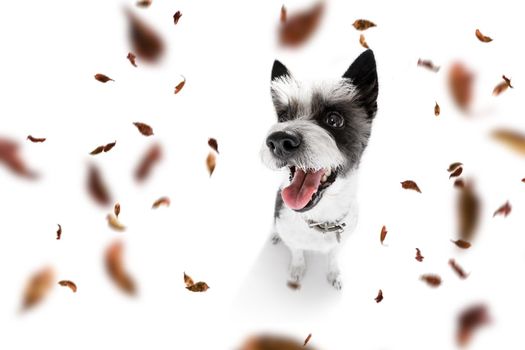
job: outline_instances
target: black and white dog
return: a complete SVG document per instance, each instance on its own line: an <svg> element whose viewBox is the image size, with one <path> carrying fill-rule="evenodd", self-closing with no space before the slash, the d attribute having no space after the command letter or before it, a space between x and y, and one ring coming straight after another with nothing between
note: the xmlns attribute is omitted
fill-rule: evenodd
<svg viewBox="0 0 525 350"><path fill-rule="evenodd" d="M357 205L356 201L357 171L362 154L367 145L377 108L378 84L374 54L370 49L360 55L340 78L329 81L319 81L311 82L297 81L283 64L275 60L272 71L271 94L279 121L270 129L261 151L263 162L272 169L285 169L287 177L277 194L275 209L274 244L281 240L289 247L292 256L289 274L290 282L299 283L306 270L304 251L314 251L328 254L328 280L337 290L342 288L337 256L341 246L357 225Z"/></svg>

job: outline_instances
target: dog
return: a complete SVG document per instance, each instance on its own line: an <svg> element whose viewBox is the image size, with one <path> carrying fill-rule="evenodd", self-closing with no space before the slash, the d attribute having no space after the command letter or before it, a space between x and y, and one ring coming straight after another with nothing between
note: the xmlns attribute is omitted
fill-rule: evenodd
<svg viewBox="0 0 525 350"><path fill-rule="evenodd" d="M356 198L358 166L371 134L372 123L377 111L378 83L375 58L372 50L366 50L355 60L341 77L333 80L308 82L296 80L285 66L279 60L274 61L271 76L271 95L277 116L277 123L270 128L261 150L261 159L272 170L283 170L287 176L277 193L275 205L273 235L273 243L284 242L291 252L291 261L289 271L289 282L298 286L306 271L305 250L328 254L327 280L337 291L343 287L337 260L340 249L357 224L357 205Z"/></svg>

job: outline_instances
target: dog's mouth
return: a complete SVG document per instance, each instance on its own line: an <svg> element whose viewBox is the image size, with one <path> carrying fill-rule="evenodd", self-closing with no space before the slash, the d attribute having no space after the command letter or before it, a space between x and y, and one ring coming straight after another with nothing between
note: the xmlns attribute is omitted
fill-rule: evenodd
<svg viewBox="0 0 525 350"><path fill-rule="evenodd" d="M284 202L288 207L296 211L302 212L311 209L318 203L326 189L333 184L337 176L337 171L329 169L313 170L304 170L290 165L290 184L282 190L281 195Z"/></svg>

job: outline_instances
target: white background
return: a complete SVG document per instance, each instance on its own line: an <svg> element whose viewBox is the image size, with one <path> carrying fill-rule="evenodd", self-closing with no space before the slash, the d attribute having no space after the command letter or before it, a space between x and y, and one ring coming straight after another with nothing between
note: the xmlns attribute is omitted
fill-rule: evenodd
<svg viewBox="0 0 525 350"><path fill-rule="evenodd" d="M490 130L501 125L525 132L522 89L525 79L521 12L517 2L474 2L330 1L317 34L300 50L284 50L276 44L281 1L154 1L150 9L136 9L132 1L17 1L7 2L0 13L1 52L0 59L0 135L19 141L24 159L42 176L34 182L18 178L0 165L0 268L1 274L0 349L79 348L234 349L247 335L267 331L303 339L312 332L312 344L322 349L453 349L457 312L477 301L488 305L492 323L474 335L472 349L524 348L522 333L525 254L525 204L525 160L490 139ZM343 251L341 262L345 286L339 293L325 282L323 258L311 257L302 290L295 292L286 288L287 249L268 245L278 175L262 167L258 153L267 130L275 120L269 94L269 77L273 59L280 58L296 76L339 77L362 50L352 22L360 17L372 20L379 25L364 33L376 55L380 87L379 110L361 167L359 193L361 212L358 227ZM471 249L460 252L449 240L456 239L455 192L445 168L456 160L465 163L465 176L474 179L483 204L482 225ZM129 5L163 34L168 48L162 63L151 67L138 60L138 69L125 60L129 49L122 5ZM129 229L122 234L109 229L104 218L111 208L96 207L84 188L88 162L99 164L114 199L122 204L121 220ZM462 60L476 73L474 112L467 118L450 102L445 78L450 61ZM18 314L24 288L31 274L44 266L53 266L58 280L71 279L79 285L77 294L57 285L39 306L23 315ZM124 240L126 266L138 284L139 296L130 299L115 287L104 272L103 251L115 238ZM136 184L132 175L140 156L152 142L161 142L165 157L144 184ZM205 165L208 137L217 137L220 152L215 173L209 179ZM191 293L184 289L183 271L212 286L207 293ZM495 98L490 94L505 73L516 87ZM422 273L440 273L444 284L434 290L418 279ZM461 281L446 263L453 256L471 275ZM118 145L110 152L93 157L87 154L96 146L116 140ZM416 66L418 58L431 59L443 68L436 74ZM139 120L152 126L156 135L145 139L131 123ZM508 199L514 209L508 218L492 217L492 213ZM418 182L423 194L402 190L398 182L409 179ZM150 209L153 200L166 195L173 201L170 208ZM473 34L477 27L495 40L488 44L480 43ZM286 1L290 14L309 5L306 1ZM92 77L101 72L116 80L102 85ZM27 134L48 139L42 145L24 141ZM187 84L178 96L172 93L183 74ZM383 247L378 240L382 224L390 231ZM55 241L56 223L63 225L62 240ZM417 246L425 257L423 264L413 259ZM382 304L373 301L380 287L385 295ZM172 16L178 9L184 14L175 27ZM441 117L433 116L435 100L441 105Z"/></svg>

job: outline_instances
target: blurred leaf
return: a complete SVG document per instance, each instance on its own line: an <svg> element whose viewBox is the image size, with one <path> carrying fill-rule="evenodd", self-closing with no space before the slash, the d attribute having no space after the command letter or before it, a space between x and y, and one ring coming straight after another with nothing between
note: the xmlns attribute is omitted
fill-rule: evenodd
<svg viewBox="0 0 525 350"><path fill-rule="evenodd" d="M41 143L47 140L45 139L47 138L37 138L30 135L29 136L28 134L27 139L34 143Z"/></svg>
<svg viewBox="0 0 525 350"><path fill-rule="evenodd" d="M381 289L379 289L378 293L375 299L376 303L380 303L383 299L383 293Z"/></svg>
<svg viewBox="0 0 525 350"><path fill-rule="evenodd" d="M478 39L482 42L483 42L487 43L492 41L493 39L489 37L482 34L479 29L476 29L475 34Z"/></svg>
<svg viewBox="0 0 525 350"><path fill-rule="evenodd" d="M421 280L426 282L429 286L434 287L439 287L441 284L442 283L441 278L439 275L430 274L426 274L421 276L420 277Z"/></svg>
<svg viewBox="0 0 525 350"><path fill-rule="evenodd" d="M310 38L317 28L324 10L325 2L319 2L308 10L301 12L299 12L287 17L286 21L281 23L279 35L281 45L292 47L296 47L301 45L309 38Z"/></svg>
<svg viewBox="0 0 525 350"><path fill-rule="evenodd" d="M110 277L115 284L124 292L130 295L136 294L136 288L135 283L126 271L125 271L123 259L123 244L119 241L114 241L106 250L105 255L105 259L106 269Z"/></svg>
<svg viewBox="0 0 525 350"><path fill-rule="evenodd" d="M465 309L459 314L458 319L458 326L456 336L456 338L458 345L463 347L467 345L470 341L472 337L474 332L478 330L482 326L488 324L490 320L486 306L481 304L471 306Z"/></svg>
<svg viewBox="0 0 525 350"><path fill-rule="evenodd" d="M114 80L103 74L98 73L94 75L95 79L99 81L100 82L105 83L109 81L114 81Z"/></svg>
<svg viewBox="0 0 525 350"><path fill-rule="evenodd" d="M353 24L354 28L357 30L363 31L368 29L372 27L376 27L376 24L368 20L364 19L357 19Z"/></svg>
<svg viewBox="0 0 525 350"><path fill-rule="evenodd" d="M511 205L510 204L508 200L506 203L505 203L494 212L493 217L494 217L497 215L502 215L505 217L507 217L510 213L512 209Z"/></svg>
<svg viewBox="0 0 525 350"><path fill-rule="evenodd" d="M135 177L137 181L141 182L145 180L149 175L154 165L161 159L162 153L160 145L154 144L148 149L140 161L138 166L135 172Z"/></svg>
<svg viewBox="0 0 525 350"><path fill-rule="evenodd" d="M424 258L425 257L421 255L420 249L416 248L416 255L415 259L419 262L422 262Z"/></svg>
<svg viewBox="0 0 525 350"><path fill-rule="evenodd" d="M133 52L144 61L153 63L159 60L164 51L164 45L162 40L158 33L147 24L140 19L129 10L125 12L129 22L129 36L131 43Z"/></svg>
<svg viewBox="0 0 525 350"><path fill-rule="evenodd" d="M91 164L88 170L88 175L87 184L88 192L95 201L99 204L105 206L110 204L111 200L110 195L106 186L102 179L99 169L95 165Z"/></svg>
<svg viewBox="0 0 525 350"><path fill-rule="evenodd" d="M423 67L434 72L438 72L440 69L440 67L435 65L431 60L418 59L417 65L421 67Z"/></svg>
<svg viewBox="0 0 525 350"><path fill-rule="evenodd" d="M521 155L525 155L525 135L512 130L506 129L498 129L493 131L492 136L493 138L509 148L514 151L521 154Z"/></svg>
<svg viewBox="0 0 525 350"><path fill-rule="evenodd" d="M179 21L182 15L183 14L179 11L177 11L173 16L175 26L177 24L178 24Z"/></svg>
<svg viewBox="0 0 525 350"><path fill-rule="evenodd" d="M53 269L49 267L45 267L34 274L29 280L24 292L23 299L22 307L22 311L32 308L43 300L47 295L51 289L53 285L54 273Z"/></svg>
<svg viewBox="0 0 525 350"><path fill-rule="evenodd" d="M149 136L153 135L153 129L148 125L144 123L138 122L134 122L133 124L135 125L141 134L145 136Z"/></svg>
<svg viewBox="0 0 525 350"><path fill-rule="evenodd" d="M383 225L381 230L380 237L380 241L382 245L384 241L388 232L385 225Z"/></svg>
<svg viewBox="0 0 525 350"><path fill-rule="evenodd" d="M474 75L466 68L464 64L457 62L451 66L449 71L448 78L448 86L454 101L460 109L465 111L469 108L472 101L472 95Z"/></svg>
<svg viewBox="0 0 525 350"><path fill-rule="evenodd" d="M475 193L473 184L468 183L458 189L460 193L457 198L458 224L458 232L461 239L466 240L472 240L478 225L480 216L480 210L481 204L477 194Z"/></svg>
<svg viewBox="0 0 525 350"><path fill-rule="evenodd" d="M461 267L461 266L458 265L454 259L450 259L449 261L449 265L458 275L461 279L466 279L468 276Z"/></svg>

